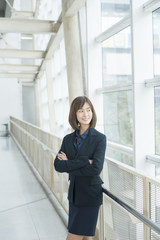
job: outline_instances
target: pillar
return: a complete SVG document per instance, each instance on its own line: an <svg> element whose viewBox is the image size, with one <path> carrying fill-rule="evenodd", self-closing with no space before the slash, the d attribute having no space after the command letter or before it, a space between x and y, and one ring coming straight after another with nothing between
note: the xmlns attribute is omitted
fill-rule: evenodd
<svg viewBox="0 0 160 240"><path fill-rule="evenodd" d="M64 5L63 3L63 20L64 34L65 46L66 56L67 70L68 84L69 100L70 104L74 98L81 95L84 95L83 77L82 66L82 60L80 42L79 26L78 21L78 16L76 12L75 15L71 16L65 16L65 12Z"/></svg>

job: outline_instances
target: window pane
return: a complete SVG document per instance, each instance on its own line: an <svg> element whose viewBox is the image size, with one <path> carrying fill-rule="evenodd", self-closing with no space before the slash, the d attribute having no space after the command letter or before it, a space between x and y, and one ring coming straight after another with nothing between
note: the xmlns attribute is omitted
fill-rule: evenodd
<svg viewBox="0 0 160 240"><path fill-rule="evenodd" d="M156 147L155 147L156 149L155 150L156 154L160 155L160 87L156 87L155 90L155 132L156 138L155 136L156 140Z"/></svg>
<svg viewBox="0 0 160 240"><path fill-rule="evenodd" d="M130 31L130 27L129 27L124 30L113 36L102 43L102 47L103 67L103 86L109 86L117 84L131 83L132 79L131 60L131 42Z"/></svg>
<svg viewBox="0 0 160 240"><path fill-rule="evenodd" d="M44 1L40 1L39 7L38 18L41 19L57 20L62 10L62 1L60 0L42 0Z"/></svg>
<svg viewBox="0 0 160 240"><path fill-rule="evenodd" d="M160 69L159 65L160 59L160 8L158 9L157 10L153 12L153 36L154 52L154 75L156 76L160 76Z"/></svg>
<svg viewBox="0 0 160 240"><path fill-rule="evenodd" d="M68 88L67 79L66 61L65 56L65 46L64 41L63 39L60 43L59 47L54 53L52 60L52 64L53 82L53 91L55 114L56 125L55 134L59 137L63 138L62 137L70 131L70 127L68 122L69 106Z"/></svg>
<svg viewBox="0 0 160 240"><path fill-rule="evenodd" d="M123 153L115 149L111 149L110 147L107 147L107 156L108 156L113 159L115 159L130 166L134 166L134 160L133 155L127 154L128 153Z"/></svg>
<svg viewBox="0 0 160 240"><path fill-rule="evenodd" d="M118 22L122 19L129 14L130 10L130 0L101 0L101 6L102 24L102 31L103 31L109 28L113 25Z"/></svg>
<svg viewBox="0 0 160 240"><path fill-rule="evenodd" d="M41 104L42 114L42 118L43 126L42 124L43 130L44 128L47 132L48 131L50 130L49 121L49 112L48 103L48 99L47 84L46 74L44 71L43 77L42 75L40 82L41 80Z"/></svg>
<svg viewBox="0 0 160 240"><path fill-rule="evenodd" d="M133 138L132 134L133 130L133 116L132 107L133 109L132 91L121 91L117 92L104 94L104 129L109 141L115 142L124 145L131 147L133 146Z"/></svg>

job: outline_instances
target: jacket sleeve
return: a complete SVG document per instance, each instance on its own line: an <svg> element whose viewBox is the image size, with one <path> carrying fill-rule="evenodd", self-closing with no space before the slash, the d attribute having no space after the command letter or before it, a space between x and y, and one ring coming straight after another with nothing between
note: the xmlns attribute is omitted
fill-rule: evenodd
<svg viewBox="0 0 160 240"><path fill-rule="evenodd" d="M93 162L91 165L89 162L84 166L76 170L72 170L70 173L71 175L84 176L95 176L100 174L103 168L104 158L105 158L106 142L106 136L104 135L103 139L99 141L99 142L95 150L93 157Z"/></svg>
<svg viewBox="0 0 160 240"><path fill-rule="evenodd" d="M56 155L56 157L54 161L54 166L55 170L62 173L63 172L65 172L69 173L74 170L82 167L88 164L89 161L87 156L82 156L78 157L78 159L74 158L76 159L70 160L71 159L67 160L59 160ZM59 152L63 151L64 153L65 151L65 138L64 138Z"/></svg>

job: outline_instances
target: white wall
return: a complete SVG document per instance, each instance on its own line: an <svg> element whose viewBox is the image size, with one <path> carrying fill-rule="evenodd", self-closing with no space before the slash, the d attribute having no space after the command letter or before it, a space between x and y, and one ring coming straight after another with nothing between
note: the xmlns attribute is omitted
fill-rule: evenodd
<svg viewBox="0 0 160 240"><path fill-rule="evenodd" d="M35 125L36 125L36 121L35 118L36 120L35 112L36 114L35 103L35 91L34 87L32 87L22 86L22 98L23 114L23 120Z"/></svg>
<svg viewBox="0 0 160 240"><path fill-rule="evenodd" d="M21 84L14 78L0 78L0 124L2 124L8 122L10 114L18 118L22 118L22 102L21 98L22 93L21 88ZM20 47L20 34L14 33L8 33L3 35L3 39L0 40L0 49L19 49ZM1 58L0 60L0 64L21 64L21 61L18 59L12 59ZM10 69L8 69L8 72L10 72Z"/></svg>
<svg viewBox="0 0 160 240"><path fill-rule="evenodd" d="M16 117L21 118L21 85L17 83L17 79L6 79L0 78L0 124L2 124L8 122L10 114Z"/></svg>

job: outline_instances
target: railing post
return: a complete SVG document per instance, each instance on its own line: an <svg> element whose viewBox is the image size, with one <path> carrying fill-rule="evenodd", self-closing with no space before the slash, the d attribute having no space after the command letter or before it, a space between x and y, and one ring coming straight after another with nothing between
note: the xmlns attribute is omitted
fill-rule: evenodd
<svg viewBox="0 0 160 240"><path fill-rule="evenodd" d="M149 219L150 217L150 184L147 180L145 176L143 179L143 212L144 216L148 217ZM149 227L147 225L143 224L144 230L144 240L150 240L151 238L151 231Z"/></svg>

